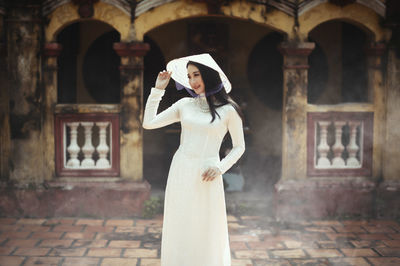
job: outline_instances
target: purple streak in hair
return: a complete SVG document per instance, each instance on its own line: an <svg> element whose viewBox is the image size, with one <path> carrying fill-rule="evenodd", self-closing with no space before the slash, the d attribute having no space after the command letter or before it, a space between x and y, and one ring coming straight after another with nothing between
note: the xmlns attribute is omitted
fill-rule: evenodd
<svg viewBox="0 0 400 266"><path fill-rule="evenodd" d="M177 90L181 90L185 89L191 96L195 98L199 96L192 90L191 89L186 87L179 83L180 82L175 81L176 86ZM215 90L210 91L206 93L206 96L209 96L218 93L224 87L222 82L216 88Z"/></svg>

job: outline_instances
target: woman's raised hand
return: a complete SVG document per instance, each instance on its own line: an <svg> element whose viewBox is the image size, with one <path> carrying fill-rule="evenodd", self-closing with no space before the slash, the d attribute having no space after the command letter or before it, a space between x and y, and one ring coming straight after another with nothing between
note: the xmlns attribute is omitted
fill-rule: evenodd
<svg viewBox="0 0 400 266"><path fill-rule="evenodd" d="M158 74L155 85L155 88L163 90L166 88L169 82L172 72L164 70Z"/></svg>

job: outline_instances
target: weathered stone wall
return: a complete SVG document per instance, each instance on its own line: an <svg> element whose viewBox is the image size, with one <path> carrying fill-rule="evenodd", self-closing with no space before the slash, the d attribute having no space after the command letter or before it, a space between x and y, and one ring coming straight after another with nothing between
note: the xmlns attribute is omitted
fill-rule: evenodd
<svg viewBox="0 0 400 266"><path fill-rule="evenodd" d="M29 4L15 3L15 6L9 5L7 12L7 46L10 107L11 142L12 140L10 159L10 178L21 183L37 183L41 182L43 163L43 152L40 140L42 125L42 102L43 98L41 80L41 46L43 38L43 33L40 4Z"/></svg>
<svg viewBox="0 0 400 266"><path fill-rule="evenodd" d="M400 58L396 55L396 51L393 49L389 49L388 53L387 82L387 102L386 106L387 110L386 123L386 130L385 143L386 141L384 156L384 168L383 172L384 180L391 180L400 182L400 166L399 162L400 154L400 113L399 109L400 103Z"/></svg>

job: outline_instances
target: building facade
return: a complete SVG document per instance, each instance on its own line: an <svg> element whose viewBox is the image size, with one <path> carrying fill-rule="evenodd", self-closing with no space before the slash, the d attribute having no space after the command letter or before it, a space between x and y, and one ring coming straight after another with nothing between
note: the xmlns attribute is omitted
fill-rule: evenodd
<svg viewBox="0 0 400 266"><path fill-rule="evenodd" d="M170 59L205 52L212 54L230 78L233 85L232 95L243 108L245 115L246 154L234 170L245 178L245 190L270 198L275 216L279 219L340 216L351 215L383 217L399 217L400 157L400 113L396 110L400 100L399 5L394 1L372 0L301 0L269 1L145 0L139 1L117 0L67 0L25 1L0 1L0 54L1 110L0 215L19 216L58 216L62 215L125 216L139 215L144 201L149 197L151 187L164 188L170 159L179 142L179 126L175 125L155 131L143 131L141 126L144 104L157 74ZM186 94L175 90L172 81L161 104L162 110Z"/></svg>

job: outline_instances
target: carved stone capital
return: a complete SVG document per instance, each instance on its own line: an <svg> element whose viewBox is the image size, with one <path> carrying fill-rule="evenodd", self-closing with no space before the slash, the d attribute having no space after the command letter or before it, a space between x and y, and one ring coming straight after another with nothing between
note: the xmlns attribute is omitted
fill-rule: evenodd
<svg viewBox="0 0 400 266"><path fill-rule="evenodd" d="M45 43L44 46L43 51L45 56L48 57L58 57L60 54L62 50L62 45L58 43L52 42L54 43Z"/></svg>
<svg viewBox="0 0 400 266"><path fill-rule="evenodd" d="M385 53L386 49L386 44L382 43L373 43L367 47L366 46L365 51L368 56L376 56L380 57L381 56Z"/></svg>
<svg viewBox="0 0 400 266"><path fill-rule="evenodd" d="M150 45L146 43L142 42L138 42L126 43L121 42L119 43L114 43L113 47L117 54L122 57L144 57L146 54L150 49Z"/></svg>
<svg viewBox="0 0 400 266"><path fill-rule="evenodd" d="M311 42L293 42L295 43L289 42L283 42L278 48L281 53L286 56L301 56L308 57L315 47L315 43Z"/></svg>

